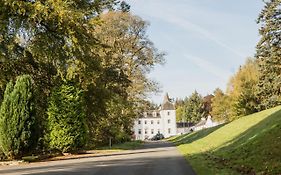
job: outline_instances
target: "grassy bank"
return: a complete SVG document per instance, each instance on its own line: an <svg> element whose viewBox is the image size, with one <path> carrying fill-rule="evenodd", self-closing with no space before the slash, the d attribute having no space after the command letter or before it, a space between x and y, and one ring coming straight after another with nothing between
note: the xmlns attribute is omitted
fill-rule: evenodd
<svg viewBox="0 0 281 175"><path fill-rule="evenodd" d="M243 117L230 123L185 135L178 136L171 139L170 140L176 144L181 152L190 163L198 174L209 174L207 175L216 174L281 174L281 134L281 106Z"/></svg>

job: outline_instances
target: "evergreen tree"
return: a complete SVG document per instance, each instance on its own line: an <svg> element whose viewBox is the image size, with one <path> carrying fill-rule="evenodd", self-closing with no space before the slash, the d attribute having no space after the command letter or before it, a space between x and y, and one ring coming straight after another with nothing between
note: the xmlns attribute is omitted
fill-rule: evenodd
<svg viewBox="0 0 281 175"><path fill-rule="evenodd" d="M51 149L55 149L64 152L69 152L76 151L84 147L86 143L87 139L87 127L85 117L86 119L85 112L83 106L83 99L82 95L83 95L82 91L72 83L68 82L63 84L59 87L54 90L51 96L49 104L48 113L48 124L50 133L49 134L49 140L50 138L49 144Z"/></svg>
<svg viewBox="0 0 281 175"><path fill-rule="evenodd" d="M35 116L33 100L33 93L32 78L28 75L18 76L15 86L14 87L12 81L7 85L6 90L4 95L4 99L0 109L0 148L7 157L12 159L19 158L26 153L28 153L32 147L36 143L36 139L34 138L35 126Z"/></svg>
<svg viewBox="0 0 281 175"><path fill-rule="evenodd" d="M186 116L186 121L191 122L196 122L200 121L200 120L203 116L204 111L203 110L203 99L201 95L197 92L195 91L186 101L185 105L185 109L184 113Z"/></svg>
<svg viewBox="0 0 281 175"><path fill-rule="evenodd" d="M261 37L260 41L257 46L257 51L256 55L260 70L261 74L258 85L257 90L257 96L260 102L259 110L270 108L281 104L281 41L280 37L281 25L281 0L271 0L264 2L266 3L265 7L260 14L258 19L258 23L261 24L260 33Z"/></svg>

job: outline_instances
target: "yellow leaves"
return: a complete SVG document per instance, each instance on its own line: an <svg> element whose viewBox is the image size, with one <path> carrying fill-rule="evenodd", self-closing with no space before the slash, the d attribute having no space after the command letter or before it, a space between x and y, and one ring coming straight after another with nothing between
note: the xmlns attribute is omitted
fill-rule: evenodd
<svg viewBox="0 0 281 175"><path fill-rule="evenodd" d="M233 77L232 76L228 85L228 90L227 90L229 94L234 97L238 97L240 94L243 88L245 88L245 85L249 85L250 84L254 85L258 80L259 74L258 67L256 61L251 59L248 59L245 65L243 65Z"/></svg>

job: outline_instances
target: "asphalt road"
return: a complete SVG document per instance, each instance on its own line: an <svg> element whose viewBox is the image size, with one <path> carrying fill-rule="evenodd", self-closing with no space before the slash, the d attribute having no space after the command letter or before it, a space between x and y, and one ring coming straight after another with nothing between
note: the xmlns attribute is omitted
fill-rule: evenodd
<svg viewBox="0 0 281 175"><path fill-rule="evenodd" d="M193 175L195 174L191 167L187 163L174 146L169 143L163 142L150 142L145 144L143 148L137 150L120 152L109 155L105 155L94 157L85 158L68 160L45 162L35 163L24 165L0 167L0 175L6 174L13 175L27 174L34 175L36 174L41 175L56 175L54 174L63 175L82 175L86 174L93 175Z"/></svg>

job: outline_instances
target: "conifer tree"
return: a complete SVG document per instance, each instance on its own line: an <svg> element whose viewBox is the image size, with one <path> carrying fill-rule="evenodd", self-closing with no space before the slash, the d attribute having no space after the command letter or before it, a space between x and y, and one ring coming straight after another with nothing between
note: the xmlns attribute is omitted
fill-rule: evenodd
<svg viewBox="0 0 281 175"><path fill-rule="evenodd" d="M261 73L257 89L257 96L260 102L259 110L270 108L281 104L281 41L280 37L281 25L281 0L271 0L266 2L265 7L260 14L258 19L258 23L261 24L260 33L261 37L260 41L257 46L257 53L256 55L260 70L260 74Z"/></svg>
<svg viewBox="0 0 281 175"><path fill-rule="evenodd" d="M71 152L76 151L84 147L86 143L87 133L87 129L85 112L83 108L82 94L83 94L81 90L72 83L67 82L63 84L59 87L54 90L51 96L49 104L48 113L48 123L50 134L49 133L50 144L50 148L58 150L64 152Z"/></svg>
<svg viewBox="0 0 281 175"><path fill-rule="evenodd" d="M196 122L200 121L200 120L203 116L204 111L203 110L203 99L201 95L196 91L189 96L189 97L185 103L185 110L184 112L186 116L186 121L192 122Z"/></svg>
<svg viewBox="0 0 281 175"><path fill-rule="evenodd" d="M0 109L0 141L1 149L6 156L11 159L19 158L26 153L28 153L36 140L34 139L35 123L35 116L33 100L33 95L32 78L28 75L18 76L15 86L14 87L12 81L7 85L4 96L4 99Z"/></svg>

